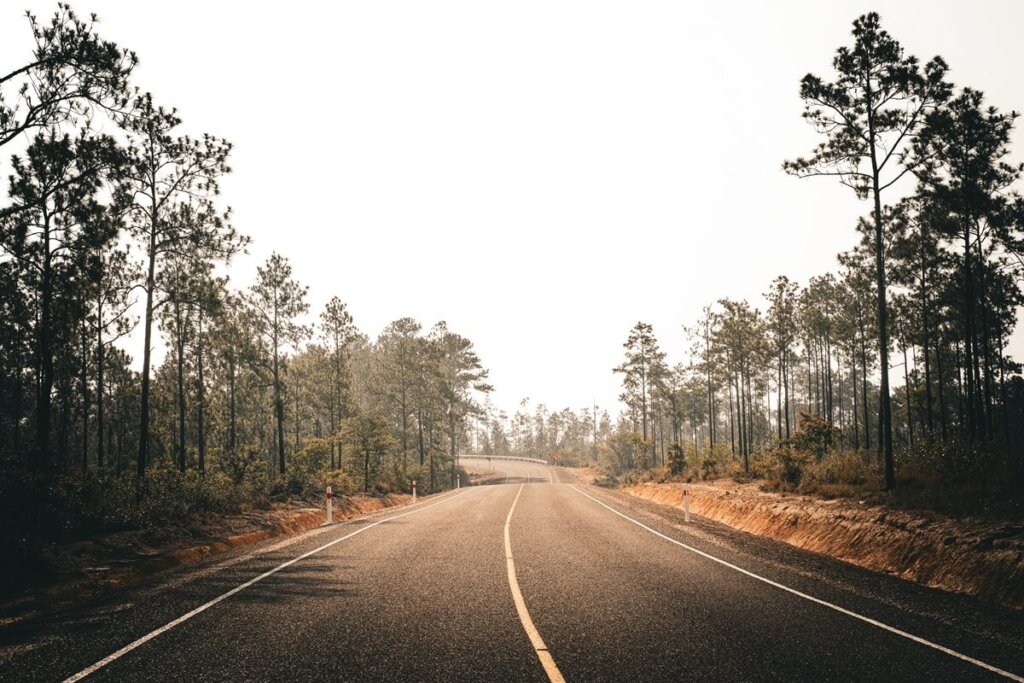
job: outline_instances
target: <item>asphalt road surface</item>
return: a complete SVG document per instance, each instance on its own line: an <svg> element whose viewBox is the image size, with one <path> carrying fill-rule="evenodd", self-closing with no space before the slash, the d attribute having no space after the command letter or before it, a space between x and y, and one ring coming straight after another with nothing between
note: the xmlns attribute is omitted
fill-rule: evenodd
<svg viewBox="0 0 1024 683"><path fill-rule="evenodd" d="M927 589L740 532L698 517L686 525L680 513L620 494L575 483L565 471L534 464L463 459L492 482L422 499L414 506L385 511L155 577L142 584L35 620L0 627L0 680L211 681L722 681L793 680L936 681L1024 680L1024 615L971 599Z"/></svg>

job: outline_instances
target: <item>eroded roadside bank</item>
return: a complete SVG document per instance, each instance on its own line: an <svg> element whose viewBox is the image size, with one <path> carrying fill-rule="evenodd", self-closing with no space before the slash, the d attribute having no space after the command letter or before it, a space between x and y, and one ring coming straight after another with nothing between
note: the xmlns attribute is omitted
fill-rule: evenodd
<svg viewBox="0 0 1024 683"><path fill-rule="evenodd" d="M825 500L802 495L761 492L757 485L724 480L690 485L690 511L740 530L775 539L806 550L821 553L871 570L883 572L938 589L970 595L1016 609L1024 609L1024 524L967 518L957 519L931 512L896 510L845 499ZM683 507L683 483L643 483L623 487L623 492L672 507Z"/></svg>

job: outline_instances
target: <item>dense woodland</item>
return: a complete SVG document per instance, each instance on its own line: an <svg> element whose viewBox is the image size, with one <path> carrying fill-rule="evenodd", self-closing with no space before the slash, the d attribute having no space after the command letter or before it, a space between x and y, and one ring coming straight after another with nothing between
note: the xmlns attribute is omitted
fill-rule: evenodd
<svg viewBox="0 0 1024 683"><path fill-rule="evenodd" d="M253 286L240 290L230 281L228 263L249 245L218 185L230 170L231 143L214 135L190 133L175 109L134 85L135 53L98 35L94 22L62 4L50 18L26 17L35 50L0 70L0 148L10 171L0 203L0 468L7 548L36 533L52 537L185 519L294 495L318 495L329 482L342 492L407 490L414 478L427 493L452 486L460 450L549 457L565 464L600 464L616 475L663 466L677 473L758 475L797 483L806 468L834 458L890 490L911 474L935 483L975 482L988 494L1024 488L1024 386L1020 365L1006 354L1021 300L1024 204L1018 192L1022 167L1008 160L1017 113L995 108L981 92L951 84L941 57L922 64L882 30L873 13L855 21L852 45L836 51L833 76L806 76L800 84L806 118L822 141L808 156L784 163L794 177L830 176L870 202L866 217L849 217L860 239L838 258L838 269L801 285L783 276L766 285L763 305L721 298L684 330L691 352L676 363L666 359L650 326L638 322L625 343L621 416L592 405L558 411L522 404L514 415L495 411L487 400L487 373L471 342L440 322L427 329L410 317L394 321L375 340L360 332L340 297L311 312L306 288L285 255L274 254L258 269Z"/></svg>

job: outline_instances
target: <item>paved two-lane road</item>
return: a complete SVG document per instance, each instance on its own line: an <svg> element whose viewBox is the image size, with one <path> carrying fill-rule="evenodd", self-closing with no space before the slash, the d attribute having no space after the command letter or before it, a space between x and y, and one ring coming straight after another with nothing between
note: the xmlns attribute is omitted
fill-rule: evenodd
<svg viewBox="0 0 1024 683"><path fill-rule="evenodd" d="M467 467L488 473L493 485L471 487L424 499L416 505L354 520L242 554L155 578L146 584L37 621L0 628L0 680L62 680L85 672L87 680L273 681L290 680L464 681L821 680L1001 680L1024 673L1024 619L1019 613L926 589L732 530L699 518L687 526L675 512L619 494L573 483L569 474L537 464L463 459Z"/></svg>

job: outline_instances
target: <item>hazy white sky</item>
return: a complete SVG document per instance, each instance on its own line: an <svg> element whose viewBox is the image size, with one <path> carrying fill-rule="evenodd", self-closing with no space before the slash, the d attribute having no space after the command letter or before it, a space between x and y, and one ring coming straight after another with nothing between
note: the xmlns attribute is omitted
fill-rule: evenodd
<svg viewBox="0 0 1024 683"><path fill-rule="evenodd" d="M178 107L189 132L218 134L234 141L233 173L222 185L239 229L253 237L250 253L233 263L234 285L248 286L258 265L274 250L290 257L299 279L310 288L313 316L333 294L348 302L358 325L373 337L392 319L412 315L428 326L441 319L475 342L496 386L495 404L512 409L523 396L553 407L616 403L621 345L636 320L650 321L673 362L684 356L683 330L706 304L725 296L756 301L778 273L801 281L835 268L834 254L853 245L855 219L870 208L829 179L797 180L779 170L782 160L808 152L816 138L800 117L799 80L808 70L827 75L835 48L848 42L851 20L869 10L881 12L884 26L922 60L941 53L958 84L982 89L1000 109L1024 108L1024 2L977 2L526 2L336 2L238 3L180 0L171 5L123 0L74 0L76 12L100 14L102 35L137 51L142 61L135 80L161 103ZM21 8L49 16L55 1L4 0L0 8L0 67L20 66L29 51L29 36ZM1012 349L1024 356L1024 336L1017 334Z"/></svg>

